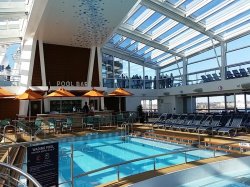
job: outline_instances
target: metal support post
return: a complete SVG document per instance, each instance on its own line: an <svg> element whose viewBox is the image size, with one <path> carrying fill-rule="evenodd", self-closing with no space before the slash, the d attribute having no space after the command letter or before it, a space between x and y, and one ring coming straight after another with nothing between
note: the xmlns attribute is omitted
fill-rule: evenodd
<svg viewBox="0 0 250 187"><path fill-rule="evenodd" d="M120 179L120 170L118 165L117 167L117 176L118 182Z"/></svg>
<svg viewBox="0 0 250 187"><path fill-rule="evenodd" d="M71 167L70 165L71 173L71 181L72 185L70 186L74 187L74 156L73 151L74 153L73 147L74 149L73 144L71 144Z"/></svg>

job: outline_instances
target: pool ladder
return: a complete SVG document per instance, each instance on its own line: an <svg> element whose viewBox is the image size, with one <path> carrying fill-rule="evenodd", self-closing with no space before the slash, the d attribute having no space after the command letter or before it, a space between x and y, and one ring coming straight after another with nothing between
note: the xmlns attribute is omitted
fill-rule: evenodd
<svg viewBox="0 0 250 187"><path fill-rule="evenodd" d="M125 122L121 124L121 139L125 141L128 139L129 133L130 131L129 124Z"/></svg>

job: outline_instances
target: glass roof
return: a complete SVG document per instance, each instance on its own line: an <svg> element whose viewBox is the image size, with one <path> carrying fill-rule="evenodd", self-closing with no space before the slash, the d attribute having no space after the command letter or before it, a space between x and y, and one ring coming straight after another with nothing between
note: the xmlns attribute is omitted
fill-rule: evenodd
<svg viewBox="0 0 250 187"><path fill-rule="evenodd" d="M27 19L31 5L33 1L31 0L0 0L0 63L3 63L4 60L8 54L8 50L11 46L15 46L19 44L20 44L26 28Z"/></svg>
<svg viewBox="0 0 250 187"><path fill-rule="evenodd" d="M144 59L144 62L160 66L164 66L174 62L183 57L187 57L200 51L212 47L212 46L228 40L250 31L250 0L142 0L130 13L131 16L124 21L117 30L106 45L110 45L114 48L123 51L127 54Z"/></svg>

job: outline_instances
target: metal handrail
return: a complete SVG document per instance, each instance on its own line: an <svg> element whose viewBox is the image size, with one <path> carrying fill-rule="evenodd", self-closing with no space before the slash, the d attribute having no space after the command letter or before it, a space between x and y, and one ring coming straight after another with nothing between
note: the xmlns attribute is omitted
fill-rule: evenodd
<svg viewBox="0 0 250 187"><path fill-rule="evenodd" d="M190 151L199 150L198 148L190 148L188 149L177 151L166 153L159 154L145 157L141 158L139 158L135 159L120 163L115 164L108 166L107 166L93 170L82 174L80 174L74 177L75 178L79 178L83 176L98 172L104 170L111 168L118 167L122 165L123 165L139 161L144 160L145 160L158 157L170 155L175 154L181 153L185 153Z"/></svg>
<svg viewBox="0 0 250 187"><path fill-rule="evenodd" d="M13 139L9 137L4 134L0 133L0 136L9 140L13 142L14 144L16 141L17 140L13 140ZM4 142L5 144L5 139Z"/></svg>
<svg viewBox="0 0 250 187"><path fill-rule="evenodd" d="M0 162L0 166L13 170L17 172L28 179L29 180L37 187L42 187L42 185L33 177L27 173L26 173L20 169L16 167L15 166Z"/></svg>

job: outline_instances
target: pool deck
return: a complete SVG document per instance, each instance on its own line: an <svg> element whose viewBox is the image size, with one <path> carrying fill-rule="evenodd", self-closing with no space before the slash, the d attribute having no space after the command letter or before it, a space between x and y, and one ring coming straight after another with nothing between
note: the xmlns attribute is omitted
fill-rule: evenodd
<svg viewBox="0 0 250 187"><path fill-rule="evenodd" d="M141 181L142 181L155 177L183 170L195 167L206 164L214 162L216 162L224 160L246 156L250 156L250 153L245 153L243 154L234 154L212 158L200 160L174 166L173 166L166 168L153 171L150 171L139 174L124 178L119 181L112 181L112 182L100 185L97 187L125 187Z"/></svg>

